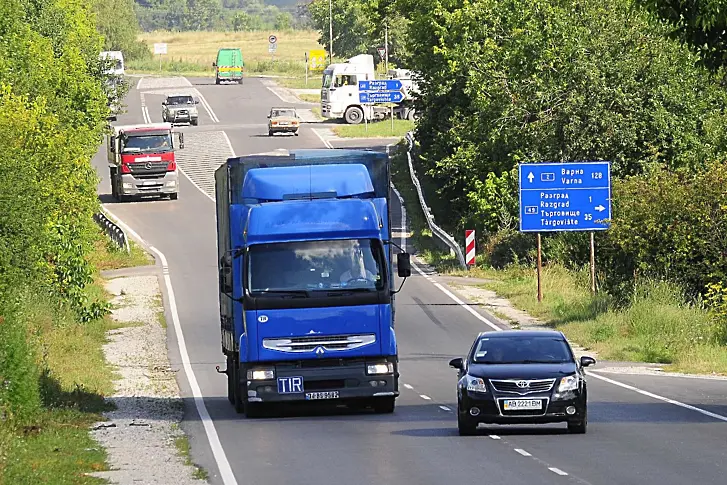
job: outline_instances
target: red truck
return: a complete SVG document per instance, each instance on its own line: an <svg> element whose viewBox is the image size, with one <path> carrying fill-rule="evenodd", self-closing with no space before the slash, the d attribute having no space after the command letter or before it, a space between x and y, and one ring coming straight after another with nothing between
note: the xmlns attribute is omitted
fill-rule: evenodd
<svg viewBox="0 0 727 485"><path fill-rule="evenodd" d="M175 150L184 148L183 133L174 131L171 123L154 123L133 125L115 126L113 134L109 135L107 144L112 196L115 200L124 201L136 196L152 195L167 196L174 201L178 198L179 184L178 168L175 158ZM175 134L179 145L174 144Z"/></svg>

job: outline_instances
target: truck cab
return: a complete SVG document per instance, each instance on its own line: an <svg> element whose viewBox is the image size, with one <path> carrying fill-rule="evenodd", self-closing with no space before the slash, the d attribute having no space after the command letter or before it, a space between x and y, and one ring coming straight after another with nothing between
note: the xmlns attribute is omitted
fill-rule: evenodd
<svg viewBox="0 0 727 485"><path fill-rule="evenodd" d="M153 124L126 125L113 127L114 131L107 139L107 155L109 164L111 189L113 198L122 201L130 199L131 197L148 195L169 196L173 201L178 198L179 184L178 170L175 157L175 150L184 148L183 133L174 132L171 123L157 123ZM173 135L177 135L178 143L175 144Z"/></svg>
<svg viewBox="0 0 727 485"><path fill-rule="evenodd" d="M387 155L363 150L301 150L228 159L215 173L218 232L220 322L222 334L222 349L227 359L228 398L238 412L244 412L250 417L258 416L273 402L326 401L373 408L378 412L393 412L398 394L398 351L394 326L394 281L389 203L389 163ZM406 278L411 274L407 252L398 254L398 276Z"/></svg>
<svg viewBox="0 0 727 485"><path fill-rule="evenodd" d="M364 80L372 80L376 78L373 56L364 54L350 58L346 63L335 63L328 66L323 72L321 92L321 113L324 118L333 119L343 118L348 124L358 124L364 121L364 116L368 119L375 119L375 111L372 107L361 105L359 101L359 95L358 82Z"/></svg>

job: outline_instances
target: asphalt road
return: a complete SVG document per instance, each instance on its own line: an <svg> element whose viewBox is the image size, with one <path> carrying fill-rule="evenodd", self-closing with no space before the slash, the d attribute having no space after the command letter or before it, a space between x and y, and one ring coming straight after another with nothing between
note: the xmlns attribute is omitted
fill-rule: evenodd
<svg viewBox="0 0 727 485"><path fill-rule="evenodd" d="M215 212L210 184L213 169L234 151L238 156L281 148L324 148L313 124L302 127L300 137L266 136L266 114L271 106L284 104L257 79L247 79L244 85L215 85L210 79L191 79L189 83L182 79L144 80L128 94L128 112L116 124L144 122L145 118L160 122L162 93L194 89L203 99L199 127L184 128L186 145L179 167L190 177L182 179L179 200L112 203L103 149L93 161L102 177L98 192L110 211L166 256L188 357L221 447L211 446L192 398L192 393L183 369L174 325L169 325L170 357L180 371L178 379L188 405L184 427L191 437L193 460L210 472L211 483L264 484L383 484L504 483L510 485L577 483L607 485L725 484L727 477L727 381L670 377L592 373L589 382L589 429L587 435L567 435L563 425L528 427L491 427L475 438L458 437L454 413L456 373L446 365L450 358L465 355L476 333L490 328L435 285L437 277L415 272L397 297L396 326L400 352L402 392L393 415L377 415L324 409L308 412L292 411L272 419L248 420L236 414L226 398L226 377L215 372L215 364L224 367L220 345L217 292ZM228 463L235 477L224 482L217 464ZM334 145L358 146L378 143L353 141ZM394 222L401 219L400 206L394 203ZM492 322L501 325L493 316L475 310Z"/></svg>

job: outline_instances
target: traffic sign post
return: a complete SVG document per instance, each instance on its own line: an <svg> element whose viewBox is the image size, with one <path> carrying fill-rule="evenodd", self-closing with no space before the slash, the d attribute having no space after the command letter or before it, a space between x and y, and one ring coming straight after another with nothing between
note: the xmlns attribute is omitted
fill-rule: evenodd
<svg viewBox="0 0 727 485"><path fill-rule="evenodd" d="M540 282L540 232L591 231L591 261L592 291L595 292L595 246L593 242L593 232L607 230L610 226L612 208L610 162L606 161L590 162L542 163L519 164L520 232L538 232L538 278ZM537 300L541 301L540 288Z"/></svg>
<svg viewBox="0 0 727 485"><path fill-rule="evenodd" d="M403 86L400 80L392 79L386 79L382 80L364 80L358 82L359 94L359 102L364 105L395 103L399 103L404 100L404 95L402 91ZM392 134L394 130L394 109L392 105L391 110L391 122ZM366 114L364 117L366 123ZM366 132L368 129L366 124Z"/></svg>
<svg viewBox="0 0 727 485"><path fill-rule="evenodd" d="M270 35L268 39L269 42L268 51L271 55L271 61L274 61L274 55L276 51L277 47L277 37L274 35Z"/></svg>
<svg viewBox="0 0 727 485"><path fill-rule="evenodd" d="M165 43L155 43L154 46L154 53L155 55L159 55L160 71L161 73L162 69L162 55L168 54L167 53L167 44Z"/></svg>

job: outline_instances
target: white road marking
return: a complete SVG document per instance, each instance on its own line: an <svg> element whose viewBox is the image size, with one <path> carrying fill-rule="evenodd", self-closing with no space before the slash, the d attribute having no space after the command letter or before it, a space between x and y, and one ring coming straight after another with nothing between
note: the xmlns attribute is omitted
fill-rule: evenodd
<svg viewBox="0 0 727 485"><path fill-rule="evenodd" d="M448 407L443 405L441 405L438 407L444 411L450 412L452 410Z"/></svg>
<svg viewBox="0 0 727 485"><path fill-rule="evenodd" d="M431 400L431 397L427 396L428 395L421 394L420 397L425 400Z"/></svg>
<svg viewBox="0 0 727 485"><path fill-rule="evenodd" d="M404 387L410 390L413 390L413 386L412 386L408 384L403 384Z"/></svg>
<svg viewBox="0 0 727 485"><path fill-rule="evenodd" d="M638 388L588 371L588 375L595 378L609 383L638 393L648 397L690 410L694 411L709 417L725 422L727 422L727 416L722 415L715 413L687 404L649 392Z"/></svg>
<svg viewBox="0 0 727 485"><path fill-rule="evenodd" d="M331 149L335 149L334 148L315 128L311 128L313 132L314 132L327 148Z"/></svg>
<svg viewBox="0 0 727 485"><path fill-rule="evenodd" d="M232 144L227 134L223 131L222 133L227 143L230 150L231 156L231 158L236 157L235 152L233 148Z"/></svg>
<svg viewBox="0 0 727 485"><path fill-rule="evenodd" d="M219 123L220 121L218 117L216 115L204 96L198 91L200 90L194 90L197 91L198 96L202 102L202 104L205 109L208 113L213 122Z"/></svg>
<svg viewBox="0 0 727 485"><path fill-rule="evenodd" d="M513 450L523 456L528 457L532 456L530 453L522 449L517 448Z"/></svg>
<svg viewBox="0 0 727 485"><path fill-rule="evenodd" d="M549 467L548 469L553 472L561 476L566 476L569 474L563 471L558 468L554 467Z"/></svg>
<svg viewBox="0 0 727 485"><path fill-rule="evenodd" d="M489 435L490 438L494 440L500 440L501 438L500 436L496 435Z"/></svg>
<svg viewBox="0 0 727 485"><path fill-rule="evenodd" d="M214 423L207 409L198 383L190 362L179 318L174 291L171 281L167 261L163 253L149 244L127 225L109 211L105 210L123 230L130 234L142 244L146 246L159 257L162 266L164 279L173 323L178 343L179 350L186 376L192 392L197 410L204 427L212 452L220 472L222 480L225 485L238 485L217 433Z"/></svg>
<svg viewBox="0 0 727 485"><path fill-rule="evenodd" d="M137 91L141 89L140 88L142 81L145 78L141 77L137 83L136 88Z"/></svg>

